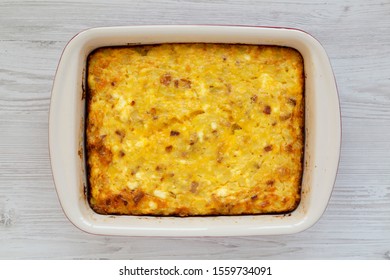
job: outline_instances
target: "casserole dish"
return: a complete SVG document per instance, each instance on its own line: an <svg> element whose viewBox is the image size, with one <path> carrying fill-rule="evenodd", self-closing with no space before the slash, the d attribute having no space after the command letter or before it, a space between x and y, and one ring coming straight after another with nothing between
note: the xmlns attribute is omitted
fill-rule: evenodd
<svg viewBox="0 0 390 280"><path fill-rule="evenodd" d="M216 236L282 234L294 233L307 229L317 221L325 210L333 188L339 160L341 135L340 109L336 84L328 57L319 42L306 33L295 29L262 27L232 26L139 26L137 27L112 27L89 29L78 34L67 45L62 55L54 81L51 100L49 122L49 140L51 161L54 180L59 199L65 214L74 225L87 232L97 234L139 236ZM273 45L290 47L299 51L303 57L305 73L305 142L301 201L297 208L289 214L198 217L167 217L100 215L92 210L87 199L87 186L84 139L85 125L85 82L86 61L89 54L98 47L170 43L198 43L215 43Z"/></svg>

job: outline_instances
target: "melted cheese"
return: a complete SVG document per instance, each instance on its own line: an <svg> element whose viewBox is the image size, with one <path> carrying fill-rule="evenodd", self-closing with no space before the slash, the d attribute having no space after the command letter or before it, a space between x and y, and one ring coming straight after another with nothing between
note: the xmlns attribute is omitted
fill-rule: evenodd
<svg viewBox="0 0 390 280"><path fill-rule="evenodd" d="M279 213L293 210L299 201L302 166L303 142L304 83L302 58L298 52L290 48L265 46L208 44L165 44L159 45L116 48L101 48L93 52L88 59L88 92L87 141L90 195L90 204L96 212L104 214L155 215L223 215Z"/></svg>

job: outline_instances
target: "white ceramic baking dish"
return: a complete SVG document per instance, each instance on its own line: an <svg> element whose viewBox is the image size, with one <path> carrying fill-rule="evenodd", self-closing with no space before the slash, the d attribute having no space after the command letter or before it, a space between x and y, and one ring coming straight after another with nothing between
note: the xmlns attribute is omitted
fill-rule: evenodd
<svg viewBox="0 0 390 280"><path fill-rule="evenodd" d="M66 215L75 226L89 233L112 235L141 236L218 236L283 234L294 233L307 229L320 219L329 201L335 180L339 160L341 136L340 112L338 95L334 77L328 57L319 42L303 31L286 28L235 26L197 26L153 26L109 27L89 29L78 34L69 42L64 50L58 66L53 86L50 109L49 130L50 155L55 184L60 202ZM85 88L86 59L89 53L98 47L140 44L169 43L175 42L195 42L261 44L287 46L297 49L304 57L305 79L305 142L304 165L301 202L296 210L286 215L262 215L195 217L149 217L100 215L91 210L86 198L86 182L84 144Z"/></svg>

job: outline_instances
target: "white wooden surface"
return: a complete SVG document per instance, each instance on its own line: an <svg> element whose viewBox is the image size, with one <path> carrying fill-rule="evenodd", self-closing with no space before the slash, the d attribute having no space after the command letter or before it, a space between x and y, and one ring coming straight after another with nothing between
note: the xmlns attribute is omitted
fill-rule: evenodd
<svg viewBox="0 0 390 280"><path fill-rule="evenodd" d="M308 1L223 1L217 0L205 1L166 0L157 2L148 0L126 1L11 1L0 0L0 259L244 259L390 259L390 0L376 1ZM64 216L57 198L51 174L48 150L48 114L52 82L60 55L68 40L79 31L90 27L121 25L164 24L183 24L197 23L287 26L303 29L316 37L324 46L330 57L338 84L341 102L343 129L342 155L337 180L329 206L319 223L303 233L284 236L213 238L138 238L94 236L78 230Z"/></svg>

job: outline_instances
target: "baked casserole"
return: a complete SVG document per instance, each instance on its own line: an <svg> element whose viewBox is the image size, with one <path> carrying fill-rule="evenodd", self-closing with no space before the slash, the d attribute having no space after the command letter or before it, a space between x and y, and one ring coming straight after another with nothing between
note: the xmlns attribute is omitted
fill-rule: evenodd
<svg viewBox="0 0 390 280"><path fill-rule="evenodd" d="M87 109L86 136L89 202L93 210L101 214L177 216L229 215L284 213L294 210L300 201L304 139L304 78L303 59L299 52L289 47L224 44L187 43L118 47L103 47L92 52L87 59Z"/></svg>

